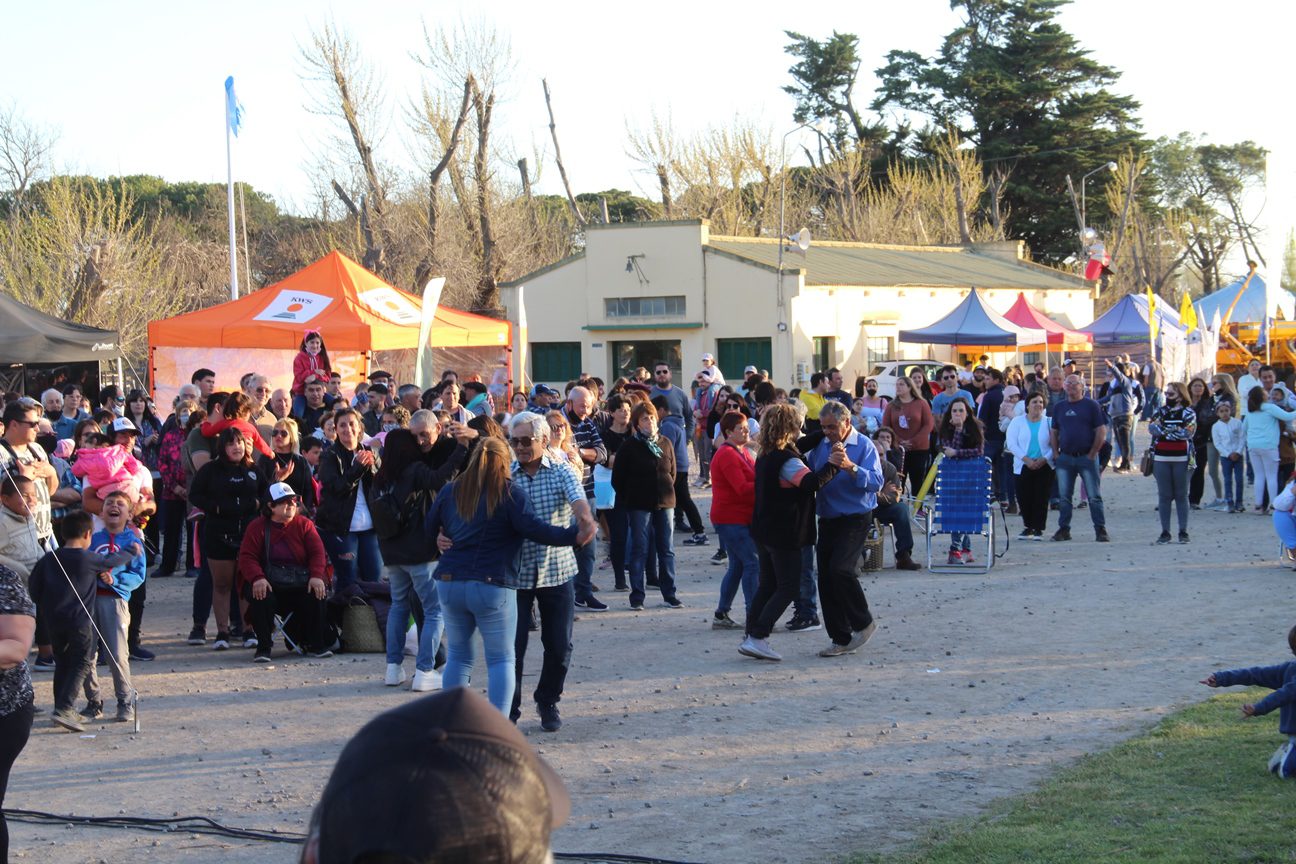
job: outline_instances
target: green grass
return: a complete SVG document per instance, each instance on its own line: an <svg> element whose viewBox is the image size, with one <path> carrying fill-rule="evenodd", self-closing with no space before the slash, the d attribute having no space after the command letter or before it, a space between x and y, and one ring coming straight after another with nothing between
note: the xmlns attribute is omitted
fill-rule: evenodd
<svg viewBox="0 0 1296 864"><path fill-rule="evenodd" d="M1110 750L1083 758L1028 795L1003 800L980 817L938 825L923 839L899 851L861 855L848 859L855 864L870 862L941 864L1044 862L1055 864L1106 862L1296 862L1296 781L1282 781L1265 771L1269 757L1284 739L1277 731L1277 713L1249 720L1241 719L1240 707L1269 691L1227 693L1171 715L1153 729Z"/></svg>

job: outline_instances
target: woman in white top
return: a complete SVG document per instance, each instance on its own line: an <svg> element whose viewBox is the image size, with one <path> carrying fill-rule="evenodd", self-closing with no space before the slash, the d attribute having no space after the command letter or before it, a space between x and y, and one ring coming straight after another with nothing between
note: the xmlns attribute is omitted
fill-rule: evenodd
<svg viewBox="0 0 1296 864"><path fill-rule="evenodd" d="M1039 393L1032 393L1026 403L1026 414L1011 419L1006 432L1006 446L1013 456L1017 497L1024 528L1018 539L1042 540L1046 526L1049 505L1048 501L1054 473L1052 465L1053 455L1050 444L1051 420L1045 413L1046 397Z"/></svg>

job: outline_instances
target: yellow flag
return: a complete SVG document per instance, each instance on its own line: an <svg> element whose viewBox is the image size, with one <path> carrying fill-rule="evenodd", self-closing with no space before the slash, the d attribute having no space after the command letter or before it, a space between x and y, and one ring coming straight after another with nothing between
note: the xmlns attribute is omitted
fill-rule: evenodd
<svg viewBox="0 0 1296 864"><path fill-rule="evenodd" d="M1198 328L1198 322L1194 306L1193 306L1190 293L1185 290L1181 303L1181 307L1179 312L1180 322L1186 329L1189 334Z"/></svg>
<svg viewBox="0 0 1296 864"><path fill-rule="evenodd" d="M1157 334L1157 298L1148 286L1146 290L1149 309L1148 315L1150 338L1155 341Z"/></svg>

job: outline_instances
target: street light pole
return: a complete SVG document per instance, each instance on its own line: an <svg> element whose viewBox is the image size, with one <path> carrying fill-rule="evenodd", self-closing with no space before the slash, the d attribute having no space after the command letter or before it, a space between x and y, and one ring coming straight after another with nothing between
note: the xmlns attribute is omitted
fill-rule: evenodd
<svg viewBox="0 0 1296 864"><path fill-rule="evenodd" d="M786 142L788 137L803 129L810 129L818 134L822 134L818 126L806 123L802 123L790 130L782 136L780 150L780 182L778 248L776 274L776 301L779 319L778 324L779 329L787 334L789 362L791 358L791 335L789 323L786 319L782 275L784 248L787 241L785 229L786 159Z"/></svg>
<svg viewBox="0 0 1296 864"><path fill-rule="evenodd" d="M1109 162L1082 176L1080 185L1081 187L1081 196L1080 209L1082 226L1082 231L1088 227L1087 220L1085 189L1087 178L1104 170L1113 172L1117 170L1118 166L1115 162Z"/></svg>

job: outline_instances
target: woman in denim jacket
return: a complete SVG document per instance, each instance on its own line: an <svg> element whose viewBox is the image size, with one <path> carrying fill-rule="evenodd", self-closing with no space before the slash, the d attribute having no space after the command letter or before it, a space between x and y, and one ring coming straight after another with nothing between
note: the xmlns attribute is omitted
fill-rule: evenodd
<svg viewBox="0 0 1296 864"><path fill-rule="evenodd" d="M554 546L582 544L593 538L593 523L578 532L576 525L561 529L538 519L525 492L510 481L511 453L503 440L485 437L475 451L462 475L441 490L427 515L426 525L429 536L443 531L449 542L440 542L443 553L435 575L447 636L447 661L442 676L445 690L470 684L473 661L472 637L475 631L481 630L488 675L488 698L503 714L509 711L515 687L516 592L505 585L515 584L517 555L523 538Z"/></svg>

